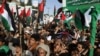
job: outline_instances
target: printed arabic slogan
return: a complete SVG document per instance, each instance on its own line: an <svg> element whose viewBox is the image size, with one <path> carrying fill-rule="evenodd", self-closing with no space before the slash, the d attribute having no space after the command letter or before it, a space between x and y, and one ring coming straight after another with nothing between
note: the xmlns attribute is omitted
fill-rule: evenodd
<svg viewBox="0 0 100 56"><path fill-rule="evenodd" d="M66 0L66 3L67 7L66 5L67 9L68 9L72 12L75 12L77 8L78 9L82 11L80 12L84 12L89 8L91 7L89 6L94 6L98 9L100 9L100 0Z"/></svg>

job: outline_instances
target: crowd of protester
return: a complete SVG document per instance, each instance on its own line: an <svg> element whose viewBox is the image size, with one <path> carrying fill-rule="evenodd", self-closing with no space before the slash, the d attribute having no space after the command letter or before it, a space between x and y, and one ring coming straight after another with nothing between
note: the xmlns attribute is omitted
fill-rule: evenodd
<svg viewBox="0 0 100 56"><path fill-rule="evenodd" d="M94 48L95 49L94 54L94 56L100 56L100 21L98 21L97 28L97 30L95 42L95 46L91 46L90 41L89 43L90 39L90 28L82 30L78 30L75 26L74 24L69 24L71 25L71 29L68 29L63 22L64 21L60 21L56 23L55 21L51 21L53 22L43 25L37 29L33 29L37 27L29 26L27 26L22 29L22 34L19 34L19 28L17 28L16 32L9 32L5 30L1 22L0 25L0 56L89 56L89 50L90 48ZM17 24L16 26L18 26Z"/></svg>

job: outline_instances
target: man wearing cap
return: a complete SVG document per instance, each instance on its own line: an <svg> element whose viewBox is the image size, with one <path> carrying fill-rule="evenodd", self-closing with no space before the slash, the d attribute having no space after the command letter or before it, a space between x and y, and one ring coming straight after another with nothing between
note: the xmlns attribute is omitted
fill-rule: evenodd
<svg viewBox="0 0 100 56"><path fill-rule="evenodd" d="M37 50L38 56L50 56L50 49L48 45L42 43L38 45Z"/></svg>

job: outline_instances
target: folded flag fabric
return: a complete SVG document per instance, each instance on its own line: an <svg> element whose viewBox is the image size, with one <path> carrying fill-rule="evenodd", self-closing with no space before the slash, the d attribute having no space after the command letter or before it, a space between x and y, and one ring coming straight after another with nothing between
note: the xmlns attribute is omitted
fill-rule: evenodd
<svg viewBox="0 0 100 56"><path fill-rule="evenodd" d="M75 14L75 18L74 19L76 27L80 30L84 29L85 27L85 19L84 15L80 10L76 10Z"/></svg>
<svg viewBox="0 0 100 56"><path fill-rule="evenodd" d="M14 31L15 29L13 17L11 12L9 8L9 6L6 2L2 4L0 8L0 12L1 18L3 25L7 31Z"/></svg>

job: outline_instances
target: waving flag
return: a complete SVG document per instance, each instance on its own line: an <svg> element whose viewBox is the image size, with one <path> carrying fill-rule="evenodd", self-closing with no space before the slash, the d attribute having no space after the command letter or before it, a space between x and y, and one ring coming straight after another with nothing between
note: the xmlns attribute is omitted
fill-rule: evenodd
<svg viewBox="0 0 100 56"><path fill-rule="evenodd" d="M31 12L30 7L26 13L26 24L29 26L31 22Z"/></svg>
<svg viewBox="0 0 100 56"><path fill-rule="evenodd" d="M65 14L62 12L61 15L61 20L65 20L66 18Z"/></svg>
<svg viewBox="0 0 100 56"><path fill-rule="evenodd" d="M6 30L11 31L15 31L15 27L16 29L14 21L13 16L9 8L9 6L6 2L6 1L1 5L0 10L1 19L3 24L3 26L4 26Z"/></svg>
<svg viewBox="0 0 100 56"><path fill-rule="evenodd" d="M39 5L39 9L38 7L39 11L38 22L41 21L43 21L43 16L45 3L45 0L42 0L41 4L40 2Z"/></svg>
<svg viewBox="0 0 100 56"><path fill-rule="evenodd" d="M84 15L80 10L76 10L75 15L75 19L74 19L76 27L81 30L83 30L85 27L85 19Z"/></svg>
<svg viewBox="0 0 100 56"><path fill-rule="evenodd" d="M25 9L24 7L23 11L22 9L19 16L21 17L26 16Z"/></svg>

